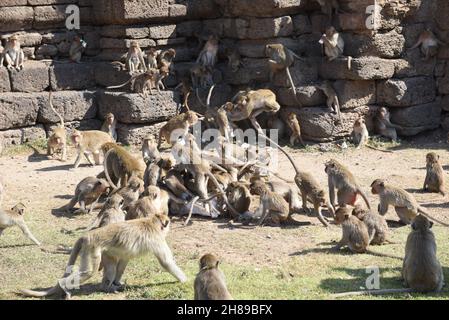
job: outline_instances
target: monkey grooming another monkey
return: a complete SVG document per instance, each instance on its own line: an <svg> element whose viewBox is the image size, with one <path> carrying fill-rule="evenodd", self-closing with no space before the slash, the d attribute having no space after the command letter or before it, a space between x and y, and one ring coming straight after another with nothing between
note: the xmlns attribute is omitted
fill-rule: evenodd
<svg viewBox="0 0 449 320"><path fill-rule="evenodd" d="M35 238L28 228L24 220L25 207L21 202L9 210L4 210L0 209L0 237L4 230L10 227L17 226L21 229L25 236L29 238L34 243L39 246L41 245L39 241Z"/></svg>
<svg viewBox="0 0 449 320"><path fill-rule="evenodd" d="M141 179L143 179L145 168L144 163L128 152L125 148L114 143L104 143L101 148L105 155L103 165L106 178L108 182L115 191L120 187L126 186L131 176L135 175ZM116 182L117 180L117 186L112 180L113 177Z"/></svg>
<svg viewBox="0 0 449 320"><path fill-rule="evenodd" d="M115 141L117 141L117 132L116 128L117 124L117 121L113 113L107 113L104 120L103 125L102 123L101 131L108 133L114 140Z"/></svg>
<svg viewBox="0 0 449 320"><path fill-rule="evenodd" d="M67 144L66 131L63 118L55 109L52 103L52 91L49 94L49 103L50 107L55 114L59 117L60 121L59 126L53 129L47 142L47 155L53 159L54 159L54 153L61 151L62 153L61 157L61 161L67 161Z"/></svg>
<svg viewBox="0 0 449 320"><path fill-rule="evenodd" d="M343 56L344 48L345 44L343 38L336 30L333 26L329 26L326 30L319 41L319 43L324 45L324 51L328 61L332 61L338 58ZM352 57L348 55L348 64L347 66L349 70L352 68Z"/></svg>
<svg viewBox="0 0 449 320"><path fill-rule="evenodd" d="M102 289L107 292L115 292L122 286L121 279L129 260L152 252L157 258L161 266L181 282L188 280L184 273L176 264L171 251L167 244L165 239L169 231L170 219L166 216L157 214L147 218L111 224L102 228L92 230L77 240L74 246L63 277L54 287L46 291L21 290L22 295L30 297L38 297L55 296L70 298L70 290L74 283L83 284L99 270L100 261L103 267ZM79 255L81 258L79 271L74 271L73 267Z"/></svg>
<svg viewBox="0 0 449 320"><path fill-rule="evenodd" d="M377 213L371 212L373 211L363 209L359 206L357 206L353 209L352 214L364 222L368 229L369 239L369 245L380 245L386 242L392 243L388 239L389 229L388 225L384 217Z"/></svg>
<svg viewBox="0 0 449 320"><path fill-rule="evenodd" d="M387 184L384 179L375 179L371 185L372 190L372 194L379 195L380 202L378 208L379 214L384 215L386 214L390 205L394 206L395 210L399 217L401 222L405 224L410 224L416 217L419 213L434 221L447 227L449 227L449 225L430 216L428 212L424 210L424 208L420 206L414 197L404 189Z"/></svg>
<svg viewBox="0 0 449 320"><path fill-rule="evenodd" d="M337 114L339 121L341 121L341 116L340 105L339 101L338 96L330 81L326 80L321 84L316 87L323 91L327 98L327 107Z"/></svg>
<svg viewBox="0 0 449 320"><path fill-rule="evenodd" d="M4 60L6 61L6 65L9 70L13 70L14 68L18 71L22 70L25 59L24 53L22 49L21 50L21 45L19 41L17 36L12 35L6 42L3 54Z"/></svg>
<svg viewBox="0 0 449 320"><path fill-rule="evenodd" d="M439 293L444 285L444 276L442 268L436 254L437 248L434 234L431 230L432 224L426 217L419 215L413 221L411 225L412 229L407 239L405 250L405 256L403 260L402 277L404 280L404 285L409 288L399 289L392 289L370 290L340 293L332 296L337 297L342 297L367 294L372 295L390 294L419 292L424 293L432 292Z"/></svg>
<svg viewBox="0 0 449 320"><path fill-rule="evenodd" d="M354 206L357 199L357 195L361 195L365 202L368 208L370 209L370 205L367 197L361 189L352 173L344 166L337 161L332 159L325 163L325 171L328 176L328 180L330 201L331 204L335 209L338 203L338 206L349 205ZM337 189L337 204L335 201L335 189Z"/></svg>
<svg viewBox="0 0 449 320"><path fill-rule="evenodd" d="M437 192L445 196L446 196L445 188L444 183L444 174L443 169L439 161L439 155L433 152L431 152L426 155L426 175L423 187L423 191Z"/></svg>
<svg viewBox="0 0 449 320"><path fill-rule="evenodd" d="M296 88L294 83L289 69L295 62L295 58L299 60L304 60L297 55L291 50L287 48L281 44L268 44L265 49L266 51L266 55L269 59L270 75L270 82L273 83L275 73L285 70L293 92L296 101L300 104L297 95Z"/></svg>
<svg viewBox="0 0 449 320"><path fill-rule="evenodd" d="M77 150L78 155L74 165L74 169L78 168L81 161L82 155L84 155L88 161L90 165L94 166L94 164L89 157L89 154L92 153L96 165L100 165L100 153L102 145L109 142L113 143L112 137L108 134L104 132L96 130L86 131L82 131L74 130L71 135L72 143Z"/></svg>
<svg viewBox="0 0 449 320"><path fill-rule="evenodd" d="M390 139L394 142L398 141L397 140L397 134L396 129L402 129L402 127L398 125L392 124L390 120L390 114L388 110L384 107L381 107L378 111L375 118L375 127L378 134L385 137Z"/></svg>
<svg viewBox="0 0 449 320"><path fill-rule="evenodd" d="M227 288L224 274L219 268L219 260L214 254L204 254L199 261L199 271L194 282L194 300L233 300Z"/></svg>
<svg viewBox="0 0 449 320"><path fill-rule="evenodd" d="M423 31L422 31L416 43L409 50L417 49L420 45L421 47L420 49L423 56L423 61L427 61L431 58L437 55L439 45L443 45L446 46L447 44L438 39L432 31L430 27L428 27Z"/></svg>
<svg viewBox="0 0 449 320"><path fill-rule="evenodd" d="M180 136L185 137L187 134L191 126L195 125L199 121L198 117L196 113L192 111L188 111L178 115L170 119L160 130L158 143L157 147L160 148L163 139L172 145L177 141Z"/></svg>
<svg viewBox="0 0 449 320"><path fill-rule="evenodd" d="M75 190L75 194L68 204L62 207L60 210L64 210L68 212L78 203L80 204L80 208L73 213L77 214L81 213L83 214L92 212L100 197L104 194L108 193L110 186L107 181L103 179L99 179L95 177L87 177L79 182ZM86 206L90 206L90 210L88 211L86 210Z"/></svg>

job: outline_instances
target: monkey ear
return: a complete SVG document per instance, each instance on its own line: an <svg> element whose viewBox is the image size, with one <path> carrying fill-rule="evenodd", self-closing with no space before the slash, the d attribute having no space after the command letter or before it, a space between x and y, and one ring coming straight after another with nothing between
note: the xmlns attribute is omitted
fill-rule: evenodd
<svg viewBox="0 0 449 320"><path fill-rule="evenodd" d="M215 267L218 268L220 261L217 260Z"/></svg>
<svg viewBox="0 0 449 320"><path fill-rule="evenodd" d="M429 224L429 228L430 230L433 226L435 224L431 221L429 221L430 225Z"/></svg>
<svg viewBox="0 0 449 320"><path fill-rule="evenodd" d="M411 228L414 230L416 230L416 226L414 222L411 223Z"/></svg>

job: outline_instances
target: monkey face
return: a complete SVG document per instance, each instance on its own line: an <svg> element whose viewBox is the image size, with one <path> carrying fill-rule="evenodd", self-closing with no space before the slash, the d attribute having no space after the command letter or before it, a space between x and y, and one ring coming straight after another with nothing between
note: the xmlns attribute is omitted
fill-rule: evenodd
<svg viewBox="0 0 449 320"><path fill-rule="evenodd" d="M333 160L329 160L329 161L325 163L325 173L328 174L332 173L332 172L336 167L336 165L334 161Z"/></svg>
<svg viewBox="0 0 449 320"><path fill-rule="evenodd" d="M161 230L168 230L169 225L170 223L170 219L165 215L159 214L155 214L155 220L156 218L159 222L161 226Z"/></svg>
<svg viewBox="0 0 449 320"><path fill-rule="evenodd" d="M439 158L439 157L436 153L432 152L426 155L426 161L428 164L432 164L438 162Z"/></svg>
<svg viewBox="0 0 449 320"><path fill-rule="evenodd" d="M18 204L14 206L11 210L12 211L20 215L23 215L26 207L25 206L23 203L18 203Z"/></svg>
<svg viewBox="0 0 449 320"><path fill-rule="evenodd" d="M335 28L332 26L331 26L327 28L325 32L325 35L328 37L332 37L336 32Z"/></svg>
<svg viewBox="0 0 449 320"><path fill-rule="evenodd" d="M385 185L385 184L384 180L380 179L376 179L371 185L371 191L374 195L378 194L384 189Z"/></svg>
<svg viewBox="0 0 449 320"><path fill-rule="evenodd" d="M76 130L72 133L71 138L72 142L76 148L77 147L78 147L81 142L82 138L81 133L79 131Z"/></svg>
<svg viewBox="0 0 449 320"><path fill-rule="evenodd" d="M352 213L351 212L350 208L349 208L345 206L341 206L343 207L339 207L335 213L335 223L337 224L341 224L350 217Z"/></svg>
<svg viewBox="0 0 449 320"><path fill-rule="evenodd" d="M434 223L424 216L420 214L415 218L411 224L412 229L414 230L425 231L431 229Z"/></svg>

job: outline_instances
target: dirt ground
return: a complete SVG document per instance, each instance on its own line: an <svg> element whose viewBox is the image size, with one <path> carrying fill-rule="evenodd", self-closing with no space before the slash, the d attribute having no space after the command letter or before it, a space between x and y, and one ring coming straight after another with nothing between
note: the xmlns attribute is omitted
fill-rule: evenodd
<svg viewBox="0 0 449 320"><path fill-rule="evenodd" d="M161 270L154 258L143 258L131 264L125 275L130 288L117 295L96 294L95 286L87 289L76 298L105 299L142 298L161 299L191 298L193 278L197 270L198 257L207 252L213 252L222 259L234 297L243 299L286 298L292 299L313 298L328 298L331 293L341 290L358 290L355 279L363 277L363 267L373 263L380 264L393 279L391 284L400 288L400 261L361 255L355 257L348 253L327 254L332 242L339 239L340 229L334 225L324 229L316 218L295 214L298 225L279 227L248 228L222 220L211 220L194 217L192 226L184 227L181 219L174 218L168 241L180 266L186 269L191 282L186 285L172 285L173 279ZM61 216L51 210L68 202L78 182L85 177L98 174L103 167L90 167L85 164L75 170L71 168L74 156L66 163L47 159L41 154L28 152L0 157L0 175L5 184L6 196L1 207L8 208L20 201L27 205L26 220L34 235L46 245L71 245L83 233L75 229L88 225L91 216ZM449 223L448 200L437 194L421 193L421 189L425 175L425 154L432 150L438 153L446 171L449 163L449 152L442 133L434 132L401 143L391 154L368 149L358 150L351 148L335 152L324 152L287 148L301 169L313 172L322 184L327 186L327 180L324 170L324 161L334 158L346 164L358 179L373 208L377 208L378 199L370 193L369 186L375 178L384 178L414 194L420 203L434 216ZM0 299L20 298L12 292L22 288L43 288L51 286L63 272L67 256L41 252L17 230L6 230L0 240ZM393 228L392 240L399 242L394 245L375 247L376 251L392 253L401 256L409 227ZM443 265L448 265L448 230L440 226L434 228L439 244L439 256ZM294 175L292 167L282 154L278 173L291 180ZM395 213L390 209L386 219L397 220ZM95 285L101 279L97 276L88 282ZM157 276L149 275L148 262L151 270L156 272ZM351 262L357 268L356 272L351 271ZM332 274L335 278L331 284L329 278Z"/></svg>

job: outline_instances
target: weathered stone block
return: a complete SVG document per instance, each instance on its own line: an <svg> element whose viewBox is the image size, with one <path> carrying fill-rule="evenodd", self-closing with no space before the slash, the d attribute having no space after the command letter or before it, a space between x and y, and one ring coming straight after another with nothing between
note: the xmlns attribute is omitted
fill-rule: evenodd
<svg viewBox="0 0 449 320"><path fill-rule="evenodd" d="M123 70L118 66L107 63L96 63L95 66L95 80L97 84L103 87L116 86L124 83L130 79L130 75L127 71Z"/></svg>
<svg viewBox="0 0 449 320"><path fill-rule="evenodd" d="M38 94L18 93L0 93L0 130L35 125L39 108L37 101Z"/></svg>
<svg viewBox="0 0 449 320"><path fill-rule="evenodd" d="M309 84L318 80L317 66L314 59L308 59L304 61L295 61L294 65L289 68L295 86L299 86ZM274 84L278 86L290 87L291 86L288 79L287 73L280 71L275 76ZM268 63L266 67L268 69Z"/></svg>
<svg viewBox="0 0 449 320"><path fill-rule="evenodd" d="M0 7L0 21L2 22L0 25L0 32L2 32L31 29L34 17L34 12L32 7L18 6L20 7L14 7L13 9L9 7Z"/></svg>
<svg viewBox="0 0 449 320"><path fill-rule="evenodd" d="M11 86L9 76L9 74L6 68L4 68L0 67L0 92L7 92L11 91Z"/></svg>
<svg viewBox="0 0 449 320"><path fill-rule="evenodd" d="M436 96L435 89L435 82L433 78L427 77L414 77L416 78L394 79L379 82L377 88L377 102L380 104L385 104L392 107L406 107L416 105L420 105L434 101Z"/></svg>
<svg viewBox="0 0 449 320"><path fill-rule="evenodd" d="M435 69L435 65L436 65L435 61L427 61L429 62L421 61L419 57L419 61L414 59L410 58L410 60L401 59L395 60L395 71L394 78L407 78L419 76L432 76Z"/></svg>
<svg viewBox="0 0 449 320"><path fill-rule="evenodd" d="M269 78L269 74L267 66L267 61L262 59L243 59L243 66L237 72L233 73L231 69L225 64L220 64L216 66L222 71L225 83L233 85L247 84L251 81L268 82Z"/></svg>
<svg viewBox="0 0 449 320"><path fill-rule="evenodd" d="M333 86L337 93L339 100L341 109L352 109L361 106L368 105L376 103L376 86L375 81L346 81L338 80L333 83Z"/></svg>
<svg viewBox="0 0 449 320"><path fill-rule="evenodd" d="M93 2L93 16L98 23L107 24L126 24L143 22L142 23L156 20L160 20L169 16L169 0L97 0Z"/></svg>
<svg viewBox="0 0 449 320"><path fill-rule="evenodd" d="M54 64L50 69L50 82L52 90L56 91L65 90L80 90L89 89L95 87L95 80L94 65L87 63L75 64L77 63L69 63L67 64Z"/></svg>
<svg viewBox="0 0 449 320"><path fill-rule="evenodd" d="M149 37L155 39L164 39L176 37L176 30L177 26L173 24L174 25L164 25L150 26L149 29Z"/></svg>
<svg viewBox="0 0 449 320"><path fill-rule="evenodd" d="M27 61L24 65L24 69L20 71L12 70L10 73L11 77L11 81L12 91L25 92L40 92L46 90L49 86L49 68L47 64L41 62L35 61Z"/></svg>
<svg viewBox="0 0 449 320"><path fill-rule="evenodd" d="M177 114L177 105L179 102L179 95L172 91L164 91L159 94L155 93L145 98L138 94L132 94L120 92L104 92L98 93L99 99L99 112L100 116L104 117L106 113L111 112L115 114L119 122L130 124L139 124L157 122L166 120Z"/></svg>
<svg viewBox="0 0 449 320"><path fill-rule="evenodd" d="M43 125L36 125L36 126L17 129L8 130L4 131L0 131L0 154L3 148L11 146L19 145L33 141L46 138L46 132Z"/></svg>
<svg viewBox="0 0 449 320"><path fill-rule="evenodd" d="M417 105L407 108L391 109L391 121L403 127L403 129L398 129L398 134L406 136L412 136L424 131L439 128L441 121L441 106L439 102L434 102L432 103Z"/></svg>
<svg viewBox="0 0 449 320"><path fill-rule="evenodd" d="M319 66L319 74L321 78L328 79L369 80L388 79L392 77L395 71L395 67L394 60L384 59L373 57L363 57L352 59L351 69L348 69L348 58L339 58L333 61L327 61L327 59L323 59Z"/></svg>
<svg viewBox="0 0 449 320"><path fill-rule="evenodd" d="M4 0L0 3L0 7L18 6L23 6L27 5L27 0Z"/></svg>
<svg viewBox="0 0 449 320"><path fill-rule="evenodd" d="M405 44L405 39L403 35L398 33L394 30L386 33L378 33L372 36L370 35L363 35L343 34L343 38L345 41L345 54L355 57L362 56L376 56L380 58L397 58L401 56L404 50Z"/></svg>
<svg viewBox="0 0 449 320"><path fill-rule="evenodd" d="M38 28L49 26L64 26L66 17L65 11L67 6L65 5L52 5L50 6L38 6L34 8L34 26Z"/></svg>
<svg viewBox="0 0 449 320"><path fill-rule="evenodd" d="M315 86L309 85L311 86L302 86L296 87L297 97L302 107L322 106L326 102L325 97L322 92ZM277 100L281 105L286 106L297 107L298 103L295 98L293 92L290 88L278 88L276 92L277 94Z"/></svg>
<svg viewBox="0 0 449 320"><path fill-rule="evenodd" d="M296 15L292 17L293 25L295 34L298 35L312 32L312 26L310 20L308 16L300 14L301 15Z"/></svg>
<svg viewBox="0 0 449 320"><path fill-rule="evenodd" d="M98 110L94 92L84 91L61 91L52 93L52 102L55 109L63 118L65 122L85 120L95 118ZM38 99L38 103L40 107L38 115L38 122L43 123L59 123L59 118L52 110L49 105L49 98L47 94L42 94Z"/></svg>
<svg viewBox="0 0 449 320"><path fill-rule="evenodd" d="M119 124L117 128L118 141L126 145L141 145L143 138L149 135L153 135L158 140L160 128L167 122L162 122L157 124L145 125L133 125Z"/></svg>
<svg viewBox="0 0 449 320"><path fill-rule="evenodd" d="M274 16L278 16L283 14L296 13L304 2L305 1L289 0L214 0L221 7L221 11L228 16L256 16L261 17ZM194 2L197 0L191 0L188 2Z"/></svg>

